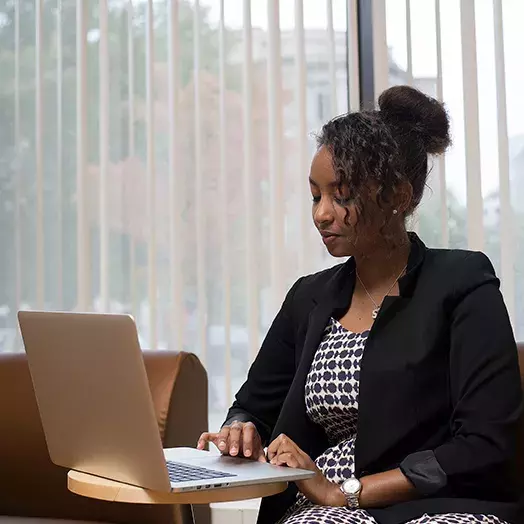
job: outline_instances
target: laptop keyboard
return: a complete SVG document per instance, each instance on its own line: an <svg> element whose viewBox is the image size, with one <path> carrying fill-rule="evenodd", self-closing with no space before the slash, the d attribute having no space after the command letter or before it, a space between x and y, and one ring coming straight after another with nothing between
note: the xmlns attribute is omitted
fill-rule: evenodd
<svg viewBox="0 0 524 524"><path fill-rule="evenodd" d="M205 468L171 461L167 461L166 463L170 481L175 483L182 482L203 480L221 478L235 477L237 475L212 470Z"/></svg>

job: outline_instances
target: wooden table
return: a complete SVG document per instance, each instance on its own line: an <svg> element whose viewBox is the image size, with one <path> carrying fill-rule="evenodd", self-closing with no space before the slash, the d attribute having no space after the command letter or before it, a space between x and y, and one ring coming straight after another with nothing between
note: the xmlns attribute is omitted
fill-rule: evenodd
<svg viewBox="0 0 524 524"><path fill-rule="evenodd" d="M68 474L68 489L72 492L82 496L108 501L141 504L167 504L176 505L175 511L181 524L194 524L192 505L235 501L266 497L283 492L287 487L287 482L279 482L263 484L180 493L160 492L153 491L87 474L71 470Z"/></svg>

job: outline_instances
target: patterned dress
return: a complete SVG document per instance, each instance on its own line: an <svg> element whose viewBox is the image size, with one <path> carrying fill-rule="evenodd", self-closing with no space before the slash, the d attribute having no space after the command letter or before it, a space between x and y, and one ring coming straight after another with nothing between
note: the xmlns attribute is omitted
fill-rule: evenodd
<svg viewBox="0 0 524 524"><path fill-rule="evenodd" d="M354 474L354 448L357 424L360 364L369 332L353 333L347 330L336 319L331 319L323 334L322 342L317 350L307 378L305 391L307 412L310 418L325 429L331 446L316 460L317 466L330 481L340 484ZM314 505L299 493L296 501L281 521L282 524L377 524L376 520L365 510L352 510L342 507L327 507ZM494 516L462 514L443 514L441 515L425 515L406 524L506 524Z"/></svg>

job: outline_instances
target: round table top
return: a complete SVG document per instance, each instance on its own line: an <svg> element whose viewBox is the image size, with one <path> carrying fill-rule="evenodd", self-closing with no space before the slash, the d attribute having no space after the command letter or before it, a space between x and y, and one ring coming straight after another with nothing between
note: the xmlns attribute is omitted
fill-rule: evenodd
<svg viewBox="0 0 524 524"><path fill-rule="evenodd" d="M270 496L283 492L287 487L287 482L277 482L261 484L178 493L158 492L76 471L70 470L68 474L68 489L72 492L86 497L116 502L151 504L202 504L228 502L258 498Z"/></svg>

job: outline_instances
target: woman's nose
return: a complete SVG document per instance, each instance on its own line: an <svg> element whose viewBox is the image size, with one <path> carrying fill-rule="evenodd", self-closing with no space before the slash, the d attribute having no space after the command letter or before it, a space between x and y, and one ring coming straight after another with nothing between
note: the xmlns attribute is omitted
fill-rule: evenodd
<svg viewBox="0 0 524 524"><path fill-rule="evenodd" d="M313 216L315 223L319 225L322 224L328 224L332 222L334 218L334 212L332 203L327 198L322 198L315 208Z"/></svg>

